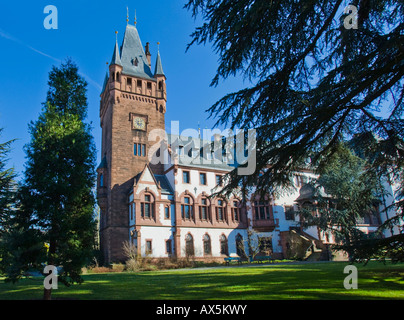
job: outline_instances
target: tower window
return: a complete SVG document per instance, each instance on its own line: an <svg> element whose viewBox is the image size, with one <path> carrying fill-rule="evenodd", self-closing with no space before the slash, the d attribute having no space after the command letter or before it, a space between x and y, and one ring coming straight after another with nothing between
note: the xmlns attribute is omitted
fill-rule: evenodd
<svg viewBox="0 0 404 320"><path fill-rule="evenodd" d="M137 80L137 87L142 88L142 81L141 80Z"/></svg>
<svg viewBox="0 0 404 320"><path fill-rule="evenodd" d="M152 89L152 84L149 82L147 82L147 89L150 90Z"/></svg>
<svg viewBox="0 0 404 320"><path fill-rule="evenodd" d="M134 156L142 157L146 157L146 146L147 145L143 144L134 143Z"/></svg>
<svg viewBox="0 0 404 320"><path fill-rule="evenodd" d="M131 78L127 78L127 85L130 86L132 85L132 79Z"/></svg>
<svg viewBox="0 0 404 320"><path fill-rule="evenodd" d="M104 178L103 174L101 174L99 180L99 186L102 187L104 186Z"/></svg>

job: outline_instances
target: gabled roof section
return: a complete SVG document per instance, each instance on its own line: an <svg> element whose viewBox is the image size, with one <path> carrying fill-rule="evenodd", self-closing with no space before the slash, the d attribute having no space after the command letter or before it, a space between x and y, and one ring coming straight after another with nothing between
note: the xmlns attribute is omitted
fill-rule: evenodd
<svg viewBox="0 0 404 320"><path fill-rule="evenodd" d="M122 66L118 44L117 42L116 42L112 58L111 63L111 65L118 65Z"/></svg>
<svg viewBox="0 0 404 320"><path fill-rule="evenodd" d="M156 62L154 76L159 76L161 75L165 76L162 66L161 57L160 58L160 54L159 51L157 57Z"/></svg>
<svg viewBox="0 0 404 320"><path fill-rule="evenodd" d="M136 27L131 25L127 25L125 32L124 38L121 47L121 60L123 68L122 73L128 75L147 79L155 81L146 56ZM137 57L137 65L134 63Z"/></svg>
<svg viewBox="0 0 404 320"><path fill-rule="evenodd" d="M143 182L152 182L146 177L151 176L151 177L156 186L160 191L163 194L167 194L171 195L175 194L167 178L163 175L155 175L148 164L146 164L145 167L142 172L141 172L134 177L134 183L133 187L135 188L140 184Z"/></svg>
<svg viewBox="0 0 404 320"><path fill-rule="evenodd" d="M174 193L174 192L168 180L165 175L155 175L155 177L157 181L161 188L161 193L164 194L168 194L173 195Z"/></svg>

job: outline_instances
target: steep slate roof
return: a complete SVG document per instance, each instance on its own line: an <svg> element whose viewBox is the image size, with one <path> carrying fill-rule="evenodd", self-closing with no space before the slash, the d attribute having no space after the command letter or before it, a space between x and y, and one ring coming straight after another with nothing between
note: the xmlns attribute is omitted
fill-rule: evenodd
<svg viewBox="0 0 404 320"><path fill-rule="evenodd" d="M157 57L156 62L154 75L156 76L157 75L164 75L164 71L163 71L161 59L159 51Z"/></svg>
<svg viewBox="0 0 404 320"><path fill-rule="evenodd" d="M121 60L123 69L122 73L128 75L142 78L155 81L145 53L136 27L131 25L127 25L125 32L124 38L121 47ZM138 64L139 65L135 66L134 62L137 58Z"/></svg>
<svg viewBox="0 0 404 320"><path fill-rule="evenodd" d="M109 75L107 71L105 78L104 77L104 81L101 93L103 93L105 90L109 79Z"/></svg>
<svg viewBox="0 0 404 320"><path fill-rule="evenodd" d="M115 65L114 64L122 66L122 64L119 51L118 44L117 42L116 42L114 50L113 55L111 62L111 65Z"/></svg>
<svg viewBox="0 0 404 320"><path fill-rule="evenodd" d="M162 194L168 194L173 195L174 193L168 180L165 175L154 175L158 183L160 183L161 191Z"/></svg>
<svg viewBox="0 0 404 320"><path fill-rule="evenodd" d="M201 157L199 150L205 148L211 149L212 141L204 140L199 138L180 136L172 134L167 134L168 138L168 144L175 148L178 146L187 146L188 150L192 149L199 152L196 155L190 156L187 154L178 157L178 164L190 167L223 170L230 171L235 168L234 164L227 163L223 161L219 160L209 160Z"/></svg>

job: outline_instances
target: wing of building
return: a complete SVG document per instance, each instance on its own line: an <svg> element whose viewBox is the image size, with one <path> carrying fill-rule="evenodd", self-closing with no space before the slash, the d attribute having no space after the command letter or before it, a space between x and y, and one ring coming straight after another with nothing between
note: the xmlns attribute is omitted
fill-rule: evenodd
<svg viewBox="0 0 404 320"><path fill-rule="evenodd" d="M302 170L294 175L296 191L279 198L268 196L261 198L252 194L243 199L236 190L231 198L210 198L212 194L225 183L223 176L234 169L230 154L223 152L218 160L212 149L212 141L165 133L165 117L167 101L166 80L159 52L152 67L149 43L143 46L136 26L127 24L121 47L115 42L111 61L101 94L100 111L100 120L102 131L102 160L98 168L97 196L100 209L100 247L106 263L124 260L122 245L127 240L134 245L139 255L160 258L192 256L196 259L221 260L229 255L249 256L247 241L257 241L260 254L278 258L296 257L318 259L328 259L327 245L335 241L330 234L325 234L315 227L302 229L299 217L296 213L298 207L312 203L312 192L306 182L316 176L309 170ZM383 215L370 216L362 221L361 228L366 232L373 232L391 213ZM392 196L387 205L395 200Z"/></svg>

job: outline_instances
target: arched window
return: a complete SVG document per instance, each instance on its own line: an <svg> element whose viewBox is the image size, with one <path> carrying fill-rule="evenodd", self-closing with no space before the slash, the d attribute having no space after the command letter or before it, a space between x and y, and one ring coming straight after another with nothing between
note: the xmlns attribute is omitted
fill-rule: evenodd
<svg viewBox="0 0 404 320"><path fill-rule="evenodd" d="M188 233L185 238L185 253L187 257L192 256L194 256L194 243L192 235L189 233Z"/></svg>
<svg viewBox="0 0 404 320"><path fill-rule="evenodd" d="M210 215L209 204L209 200L205 197L201 199L201 203L199 207L199 219L202 220L209 220L211 219Z"/></svg>
<svg viewBox="0 0 404 320"><path fill-rule="evenodd" d="M219 221L225 221L226 219L226 214L225 201L221 199L220 198L217 202L216 211L216 219Z"/></svg>
<svg viewBox="0 0 404 320"><path fill-rule="evenodd" d="M141 217L145 219L153 219L154 217L154 199L152 195L150 194L145 194L141 203Z"/></svg>
<svg viewBox="0 0 404 320"><path fill-rule="evenodd" d="M224 255L228 255L228 242L226 237L223 233L220 237L220 254Z"/></svg>
<svg viewBox="0 0 404 320"><path fill-rule="evenodd" d="M211 255L211 240L209 235L207 234L205 234L203 238L203 245L204 251L204 255Z"/></svg>
<svg viewBox="0 0 404 320"><path fill-rule="evenodd" d="M244 248L243 237L239 234L237 234L236 239L236 251L237 255L241 257L245 255L244 252Z"/></svg>
<svg viewBox="0 0 404 320"><path fill-rule="evenodd" d="M183 199L181 206L181 211L182 219L186 220L190 220L193 219L193 200L191 197L187 196L186 195Z"/></svg>
<svg viewBox="0 0 404 320"><path fill-rule="evenodd" d="M117 72L116 77L116 81L119 82L120 82L120 74L121 73Z"/></svg>

